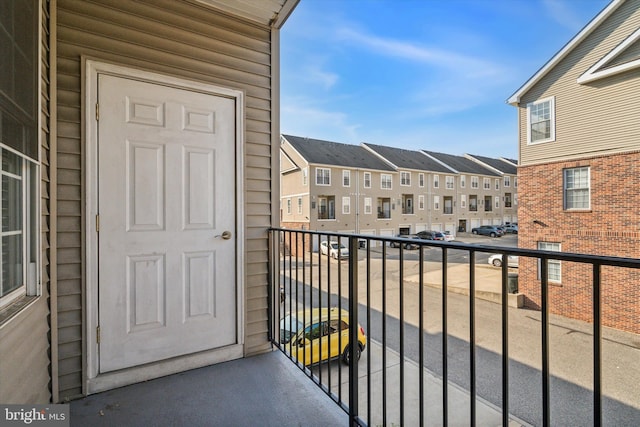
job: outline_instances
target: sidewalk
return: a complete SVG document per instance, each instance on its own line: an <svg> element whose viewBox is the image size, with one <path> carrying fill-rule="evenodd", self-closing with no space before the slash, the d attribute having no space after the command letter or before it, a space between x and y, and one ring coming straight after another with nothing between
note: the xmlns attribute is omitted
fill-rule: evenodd
<svg viewBox="0 0 640 427"><path fill-rule="evenodd" d="M480 264L476 264L475 273L475 294L476 298L498 303L501 303L502 293L502 269L488 265ZM449 292L453 292L465 295L469 295L470 282L469 273L470 269L468 264L457 264L453 265L449 265L447 271L447 288ZM426 268L426 272L423 279L425 285L437 288L442 288L442 268L440 263L428 262ZM508 306L518 308L522 307L524 303L524 295L520 294L508 294ZM405 281L414 284L418 284L420 278L419 274L405 276ZM510 268L509 273L516 273L517 269Z"/></svg>
<svg viewBox="0 0 640 427"><path fill-rule="evenodd" d="M361 418L366 419L367 413L367 359L371 357L372 409L372 420L367 423L371 426L379 426L383 424L383 416L382 393L383 389L382 370L382 356L383 350L381 344L375 341L370 341L360 361L359 406ZM400 354L387 348L386 358L387 370L386 374L387 406L386 422L388 426L400 425L400 410L398 392L400 388ZM404 365L404 426L419 426L419 364L405 358ZM424 425L442 425L443 380L424 368ZM448 423L452 426L470 426L470 394L449 381L448 386ZM476 398L476 426L502 426L502 411L481 398ZM529 425L511 416L510 427ZM348 392L348 385L343 381L343 395Z"/></svg>

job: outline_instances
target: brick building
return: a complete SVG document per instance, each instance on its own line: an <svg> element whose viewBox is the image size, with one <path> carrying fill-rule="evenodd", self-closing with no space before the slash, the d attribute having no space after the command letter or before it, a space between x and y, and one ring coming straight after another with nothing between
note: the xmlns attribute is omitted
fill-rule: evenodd
<svg viewBox="0 0 640 427"><path fill-rule="evenodd" d="M576 253L637 258L640 254L640 128L638 99L640 94L640 0L614 0L507 101L518 108L519 124L519 247ZM592 320L592 273L581 265L567 262L551 261L549 267L549 300L551 312L587 321ZM640 278L637 272L614 269L603 271L602 296L602 321L605 326L640 333ZM540 308L539 264L533 259L522 259L520 263L520 291L526 295L526 306Z"/></svg>

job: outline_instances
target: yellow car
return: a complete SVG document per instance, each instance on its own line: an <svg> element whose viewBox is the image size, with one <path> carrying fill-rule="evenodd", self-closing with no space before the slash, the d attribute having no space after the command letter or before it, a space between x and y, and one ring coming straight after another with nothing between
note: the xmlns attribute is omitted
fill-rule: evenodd
<svg viewBox="0 0 640 427"><path fill-rule="evenodd" d="M285 349L298 361L303 361L306 366L341 357L344 363L349 363L350 356L349 347L349 313L345 310L340 310L334 307L329 309L325 308L316 308L298 312L294 315L288 315L280 320L280 332L281 344L286 344ZM356 357L359 361L361 353L366 347L366 335L364 329L358 324L358 339L359 343Z"/></svg>

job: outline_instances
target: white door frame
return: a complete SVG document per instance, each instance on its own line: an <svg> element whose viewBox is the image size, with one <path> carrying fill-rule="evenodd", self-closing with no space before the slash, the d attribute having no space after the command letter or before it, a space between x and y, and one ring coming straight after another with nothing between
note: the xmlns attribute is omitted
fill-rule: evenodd
<svg viewBox="0 0 640 427"><path fill-rule="evenodd" d="M244 357L244 201L243 177L244 173L244 92L203 83L83 58L85 74L84 116L87 154L85 168L86 202L84 207L86 240L85 333L85 393L90 394L166 375L237 358ZM235 186L236 218L236 250L238 261L236 265L237 344L142 366L105 374L98 374L99 348L97 341L98 311L98 243L96 227L97 206L98 202L97 147L98 124L96 120L97 89L98 74L106 74L233 99L235 103L235 127L236 181Z"/></svg>

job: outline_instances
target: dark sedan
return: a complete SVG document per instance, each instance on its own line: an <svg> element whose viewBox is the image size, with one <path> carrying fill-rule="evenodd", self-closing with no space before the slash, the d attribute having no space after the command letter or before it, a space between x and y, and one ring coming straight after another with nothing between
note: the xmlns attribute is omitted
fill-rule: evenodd
<svg viewBox="0 0 640 427"><path fill-rule="evenodd" d="M490 225L482 225L482 226L471 229L473 235L484 235L492 237L501 237L504 233L503 229L496 226Z"/></svg>

